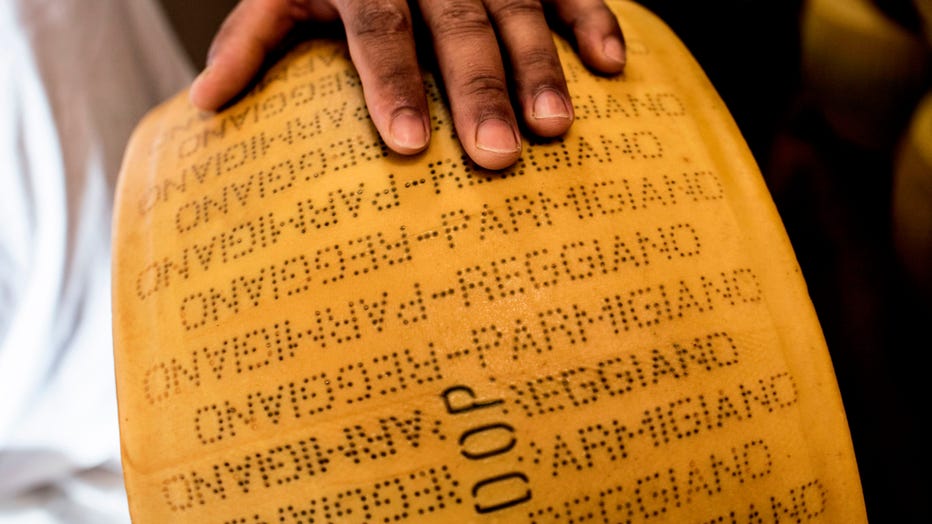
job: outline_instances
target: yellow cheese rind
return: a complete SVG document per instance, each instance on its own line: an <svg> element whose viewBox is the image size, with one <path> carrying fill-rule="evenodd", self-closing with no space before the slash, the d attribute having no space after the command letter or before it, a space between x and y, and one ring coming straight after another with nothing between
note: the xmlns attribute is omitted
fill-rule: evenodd
<svg viewBox="0 0 932 524"><path fill-rule="evenodd" d="M894 244L901 261L912 279L927 296L932 296L932 94L927 94L917 107L908 129L896 154L892 194L892 223Z"/></svg>
<svg viewBox="0 0 932 524"><path fill-rule="evenodd" d="M924 90L929 65L927 46L921 37L910 32L889 18L871 0L807 0L804 5L801 30L802 64L805 85L834 132L844 139L871 149L889 149L897 143L912 110Z"/></svg>
<svg viewBox="0 0 932 524"><path fill-rule="evenodd" d="M829 355L792 250L756 165L726 109L686 49L658 19L634 3L613 2L629 41L630 64L622 78L593 77L567 45L558 41L578 120L561 140L526 142L521 163L500 173L483 172L465 159L431 79L434 136L428 152L410 159L391 154L377 138L342 42L314 41L283 58L256 89L219 115L197 115L182 94L146 116L127 149L114 216L114 338L124 471L133 522L743 522L756 513L775 520L866 521L854 455Z"/></svg>

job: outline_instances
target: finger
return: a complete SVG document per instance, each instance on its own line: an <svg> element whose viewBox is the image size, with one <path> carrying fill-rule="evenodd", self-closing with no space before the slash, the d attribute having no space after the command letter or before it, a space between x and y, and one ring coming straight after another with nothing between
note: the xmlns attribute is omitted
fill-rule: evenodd
<svg viewBox="0 0 932 524"><path fill-rule="evenodd" d="M298 20L306 19L312 15L308 3L287 0L243 0L233 10L224 21L213 41L207 59L207 66L191 85L189 96L193 105L204 110L215 110L239 94L252 80L259 70L267 54L282 41Z"/></svg>
<svg viewBox="0 0 932 524"><path fill-rule="evenodd" d="M514 112L508 93L503 64L495 34L484 5L478 0L419 0L424 20L432 36L441 74L446 87L456 131L466 153L480 166L490 169L502 169L516 162L520 155L521 144Z"/></svg>
<svg viewBox="0 0 932 524"><path fill-rule="evenodd" d="M580 56L586 64L603 73L616 74L622 72L626 63L626 47L622 31L615 16L602 0L549 0L558 18L568 27L572 29L579 51Z"/></svg>
<svg viewBox="0 0 932 524"><path fill-rule="evenodd" d="M542 136L556 136L563 133L570 127L573 117L572 107L563 72L553 39L539 0L487 0L488 10L497 28L510 60L517 97L522 107L524 120L532 132Z"/></svg>
<svg viewBox="0 0 932 524"><path fill-rule="evenodd" d="M345 25L350 54L362 82L366 103L375 126L388 146L399 153L410 154L423 150L428 145L430 133L428 108L414 43L411 15L406 0L348 0L340 5L340 13Z"/></svg>

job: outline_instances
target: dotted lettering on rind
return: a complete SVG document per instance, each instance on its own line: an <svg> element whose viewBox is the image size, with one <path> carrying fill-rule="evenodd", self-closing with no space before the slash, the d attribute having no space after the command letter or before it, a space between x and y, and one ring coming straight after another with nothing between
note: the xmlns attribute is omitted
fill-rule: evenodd
<svg viewBox="0 0 932 524"><path fill-rule="evenodd" d="M482 241L490 238L517 234L528 228L550 227L570 217L585 220L607 217L623 211L644 211L651 208L672 206L688 202L711 202L723 198L723 190L717 178L710 172L692 172L673 176L663 175L661 184L647 177L638 180L620 179L568 187L562 194L546 195L542 192L507 195L498 203L483 203L480 209L452 209L441 213L414 237L415 245L443 237L448 249L455 250L457 238ZM364 212L385 212L400 206L403 192L398 192L394 175L388 174L384 188L368 186L366 182L357 182L329 191L325 199L303 198L259 216L242 221L205 239L191 242L173 256L158 256L138 271L135 284L137 298L145 300L179 282L186 281L199 272L206 273L219 266L248 259L267 248L288 241L292 235L305 236L317 235L349 220L363 220ZM244 209L251 194L260 196L290 188L294 181L266 180L267 176L262 173L248 177L242 185L234 183L224 187L218 200L203 196L183 205L176 216L177 226L191 229L207 223L217 212L230 213ZM683 249L678 255L682 257L698 255L700 244L695 227L687 222L671 226L671 231L638 232L644 239L632 240L619 248L638 266L631 246L657 250L671 260L669 243L689 241L696 243L692 250ZM389 257L385 262L390 266L413 259L412 243L404 241L404 257ZM320 254L336 249L339 245L327 244L303 255L319 258ZM364 274L355 272L334 277L338 280ZM406 226L400 226L402 241L406 238ZM471 221L476 219L478 227L469 227ZM252 190L254 176L258 190ZM369 233L382 236L384 232Z"/></svg>
<svg viewBox="0 0 932 524"><path fill-rule="evenodd" d="M729 390L721 389L715 392L686 395L674 400L645 409L640 419L608 419L574 428L566 426L549 441L529 440L528 445L532 464L547 469L550 478L582 471L628 459L638 448L646 450L667 447L708 433L720 433L723 429L765 416L777 410L786 410L798 404L798 397L795 382L787 372L759 380L754 386L744 382ZM773 466L769 450L758 448L760 442L750 442L747 448L730 450L738 468L753 461L757 466L751 480L769 474ZM766 461L759 458L766 455Z"/></svg>
<svg viewBox="0 0 932 524"><path fill-rule="evenodd" d="M420 470L363 487L347 489L331 495L315 498L305 502L286 505L278 508L276 522L284 524L307 524L347 522L395 523L446 511L464 503L458 492L459 482L453 478L445 465Z"/></svg>
<svg viewBox="0 0 932 524"><path fill-rule="evenodd" d="M482 367L488 367L491 358L517 360L523 355L551 353L560 347L584 344L591 328L605 326L616 336L635 329L647 329L719 309L759 303L762 299L762 292L756 275L748 268L720 271L717 275L700 275L670 283L653 285L594 299L602 306L588 310L576 303L557 305L544 311L530 312L531 318L520 317L487 326L475 326L470 329L472 344L443 351L449 361L474 357ZM382 333L386 322L420 322L430 317L431 303L455 295L452 290L427 294L415 283L410 295L397 297L386 292L349 301L342 305L326 306L313 312L311 325L298 327L286 321L283 325L284 333L274 338L270 358L259 358L261 353L248 342L258 336L273 336L265 328L252 334L252 330L222 341L218 346L194 350L188 363L177 357L149 365L144 374L143 389L150 404L157 404L184 391L199 388L205 376L218 381L232 369L226 364L230 358L239 374L289 359L298 354L364 339L368 333ZM199 308L201 319L193 328L206 324L209 314L220 316L221 307L233 307L236 302L218 294L213 304L210 290L189 296ZM262 282L258 278L238 288L235 280L232 287L238 293L253 290L251 305L260 297ZM551 285L539 275L528 278L529 284ZM459 291L470 292L464 278ZM202 372L204 358L211 373ZM295 280L298 273L290 273L287 280ZM249 362L250 354L259 360Z"/></svg>
<svg viewBox="0 0 932 524"><path fill-rule="evenodd" d="M173 512L180 512L225 501L230 496L268 490L276 490L283 486L320 477L335 469L350 467L365 463L382 462L397 455L415 453L427 440L439 442L447 440L440 421L416 409L402 415L391 415L344 426L339 435L306 434L270 444L264 443L260 447L233 457L229 456L209 465L170 474L160 483L165 504ZM251 417L258 417L257 413L231 412L228 416L240 418L246 424L252 423Z"/></svg>
<svg viewBox="0 0 932 524"><path fill-rule="evenodd" d="M366 403L443 379L437 353L432 344L428 344L426 352L413 353L409 348L342 366L335 370L311 374L265 389L250 389L238 400L227 399L199 406L194 413L193 422L194 434L201 445L209 445L277 427L299 426L308 420L333 413L342 408Z"/></svg>
<svg viewBox="0 0 932 524"><path fill-rule="evenodd" d="M557 372L544 374L536 378L512 383L507 386L513 394L511 402L519 412L528 417L542 416L563 411L569 411L610 399L629 395L635 390L649 387L668 380L682 380L701 370L709 372L739 364L739 352L734 340L725 332L716 332L684 342L675 342L667 346L649 350L633 350L583 366L576 366Z"/></svg>
<svg viewBox="0 0 932 524"><path fill-rule="evenodd" d="M597 491L585 490L562 500L548 500L546 504L528 512L527 521L532 524L606 524L646 522L669 516L673 511L684 509L691 516L722 494L743 484L772 476L774 472L772 452L769 445L762 439L755 439L731 447L723 451L716 450L703 457L691 457L680 464L644 472L627 482L600 487ZM807 522L824 513L828 494L819 480L814 480L769 500L771 523ZM752 524L764 520L739 520L737 510L702 524ZM765 517L765 512L757 510L752 503L750 509L756 516Z"/></svg>
<svg viewBox="0 0 932 524"><path fill-rule="evenodd" d="M808 522L822 522L824 515L828 512L829 498L829 491L823 482L817 478L795 486L782 493L773 494L768 498L762 498L748 503L746 507L731 510L709 520L704 520L701 524L755 524L761 522L771 522L777 524L796 524Z"/></svg>

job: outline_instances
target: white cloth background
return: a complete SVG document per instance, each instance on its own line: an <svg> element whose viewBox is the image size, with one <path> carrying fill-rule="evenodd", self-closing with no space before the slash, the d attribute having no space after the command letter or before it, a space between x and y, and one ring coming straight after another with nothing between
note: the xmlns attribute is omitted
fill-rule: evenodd
<svg viewBox="0 0 932 524"><path fill-rule="evenodd" d="M129 522L119 465L119 446L110 325L110 222L114 187L125 145L133 128L148 109L183 88L193 78L191 66L155 0L1 0L0 5L0 523L92 523Z"/></svg>

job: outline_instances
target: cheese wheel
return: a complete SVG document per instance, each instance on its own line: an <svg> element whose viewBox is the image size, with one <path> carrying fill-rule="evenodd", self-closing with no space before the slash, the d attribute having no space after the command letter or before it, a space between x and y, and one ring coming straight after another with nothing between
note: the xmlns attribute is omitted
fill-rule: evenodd
<svg viewBox="0 0 932 524"><path fill-rule="evenodd" d="M662 22L635 3L611 2L628 36L630 61L623 77L591 75L564 41L557 40L576 110L576 124L560 139L526 141L521 161L502 172L485 172L465 158L432 75L428 75L434 136L427 152L411 158L394 155L378 140L343 41L314 40L285 55L239 102L215 115L196 113L183 93L151 112L133 133L120 176L114 221L113 289L115 353L124 476L134 523L659 522L865 522L865 511L850 435L828 352L790 244L755 163L725 107L689 53Z"/></svg>
<svg viewBox="0 0 932 524"><path fill-rule="evenodd" d="M914 115L910 126L897 153L894 172L892 196L892 219L894 244L901 261L912 279L928 297L932 297L932 92L923 98Z"/></svg>
<svg viewBox="0 0 932 524"><path fill-rule="evenodd" d="M802 67L805 84L831 128L839 136L859 146L877 150L890 148L899 140L911 112L922 93L928 67L925 41L888 18L871 0L807 0L803 9L801 36Z"/></svg>
<svg viewBox="0 0 932 524"><path fill-rule="evenodd" d="M928 0L913 0L913 4L920 19L920 25L922 29L926 45L928 47L932 48L932 3Z"/></svg>

